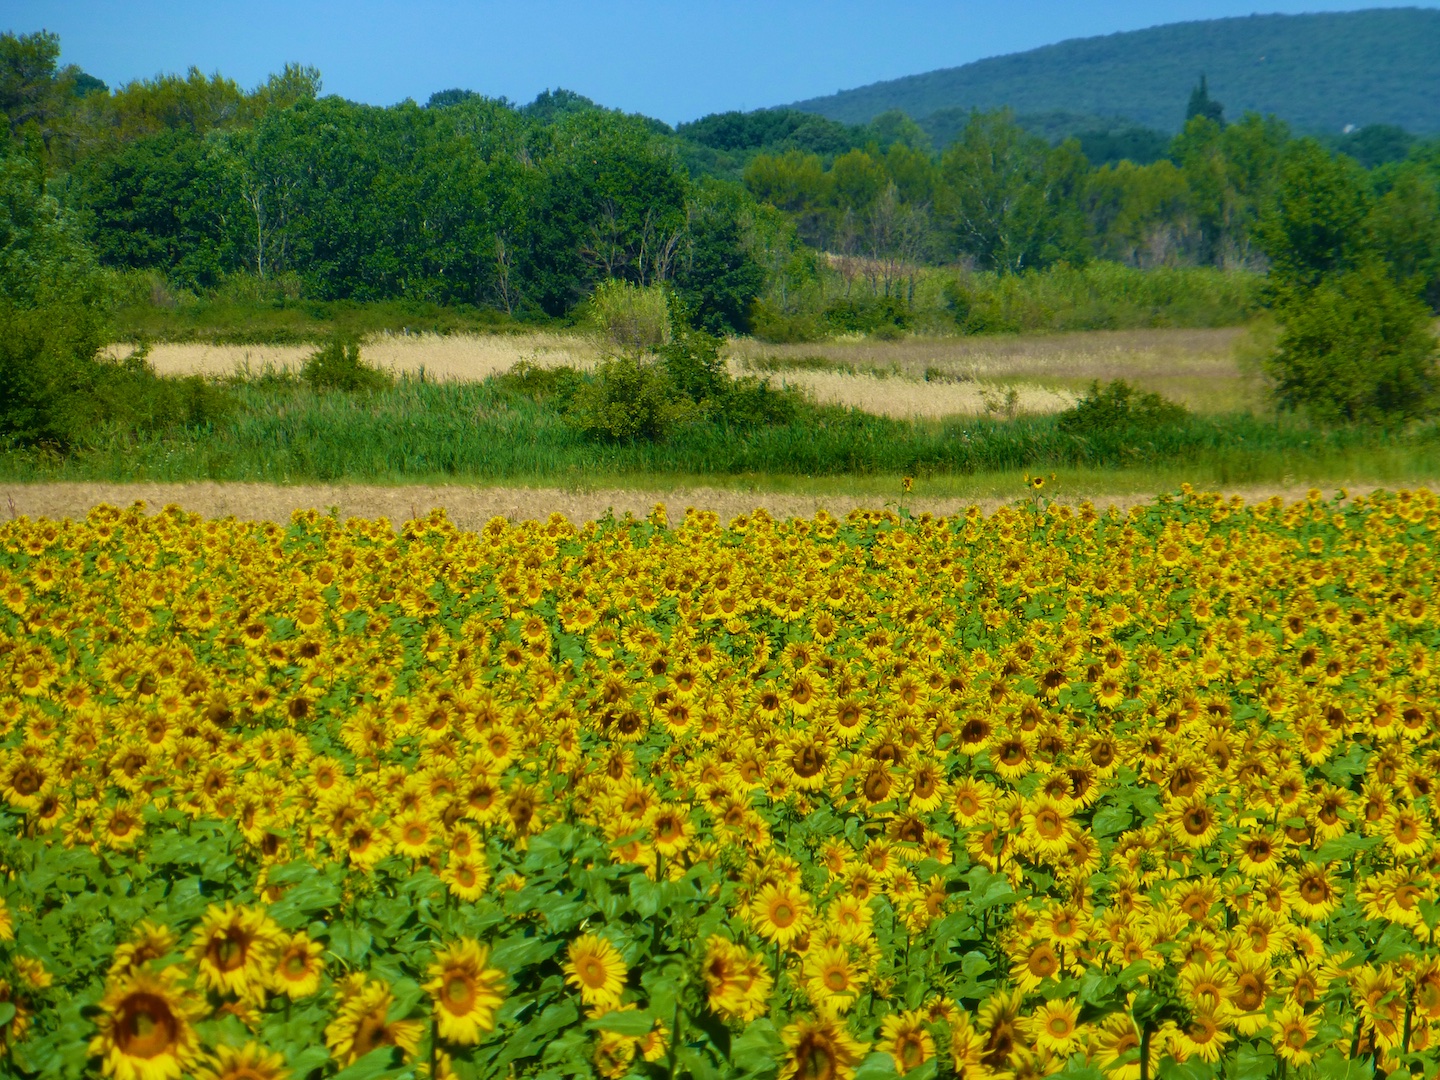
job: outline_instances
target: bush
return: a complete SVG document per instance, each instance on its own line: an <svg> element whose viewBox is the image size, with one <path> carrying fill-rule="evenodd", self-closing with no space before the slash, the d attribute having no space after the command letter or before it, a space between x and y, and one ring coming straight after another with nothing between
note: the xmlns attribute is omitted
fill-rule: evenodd
<svg viewBox="0 0 1440 1080"><path fill-rule="evenodd" d="M566 413L567 422L591 438L625 442L663 439L677 427L696 418L699 411L694 402L674 386L663 364L626 355L600 363L592 377L577 388Z"/></svg>
<svg viewBox="0 0 1440 1080"><path fill-rule="evenodd" d="M662 286L641 287L621 280L609 280L598 285L587 303L587 320L596 330L613 343L623 348L642 349L654 348L668 342L671 336L670 302Z"/></svg>
<svg viewBox="0 0 1440 1080"><path fill-rule="evenodd" d="M824 321L834 332L869 334L882 337L895 337L908 328L911 314L902 300L892 296L837 300L828 305L823 314Z"/></svg>
<svg viewBox="0 0 1440 1080"><path fill-rule="evenodd" d="M553 402L562 409L566 409L584 379L577 370L568 366L545 367L530 361L522 360L514 365L506 372L496 378L500 386L540 403Z"/></svg>
<svg viewBox="0 0 1440 1080"><path fill-rule="evenodd" d="M734 428L753 428L789 424L796 420L805 399L797 388L776 388L768 380L752 376L729 380L724 395L713 412L714 418Z"/></svg>
<svg viewBox="0 0 1440 1080"><path fill-rule="evenodd" d="M751 311L750 324L753 335L763 341L775 344L808 343L822 340L828 334L815 315L808 313L789 313L766 301L757 301Z"/></svg>
<svg viewBox="0 0 1440 1080"><path fill-rule="evenodd" d="M1124 380L1115 380L1103 386L1097 380L1074 407L1059 414L1056 421L1058 429L1066 434L1093 437L1124 433L1134 433L1182 424L1189 418L1189 412L1183 406L1156 393L1139 391Z"/></svg>
<svg viewBox="0 0 1440 1080"><path fill-rule="evenodd" d="M306 360L301 370L301 378L317 390L336 390L346 392L372 392L390 388L394 381L390 374L367 365L362 361L358 344L335 337Z"/></svg>
<svg viewBox="0 0 1440 1080"><path fill-rule="evenodd" d="M721 340L705 331L688 329L681 318L675 318L674 323L676 330L671 339L656 350L674 387L698 404L723 397L730 379L724 361L720 355Z"/></svg>
<svg viewBox="0 0 1440 1080"><path fill-rule="evenodd" d="M1322 422L1379 422L1420 417L1433 409L1437 388L1436 347L1427 306L1398 287L1380 266L1369 266L1330 277L1314 288L1284 296L1277 310L1282 326L1277 349L1265 364L1279 406L1286 409L1303 410Z"/></svg>

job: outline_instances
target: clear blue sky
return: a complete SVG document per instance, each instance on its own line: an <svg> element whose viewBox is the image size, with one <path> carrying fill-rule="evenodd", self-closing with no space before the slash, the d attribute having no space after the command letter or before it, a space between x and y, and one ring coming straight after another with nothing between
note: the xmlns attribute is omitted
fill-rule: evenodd
<svg viewBox="0 0 1440 1080"><path fill-rule="evenodd" d="M422 103L435 91L456 86L525 103L544 89L564 86L605 104L675 123L717 111L760 108L1074 38L1187 20L1254 13L1256 0L964 0L885 3L880 0L668 0L508 0L504 3L452 0L309 2L305 0L7 0L0 10L0 28L23 33L45 28L61 35L63 62L75 63L113 86L195 65L207 73L221 72L249 88L290 60L317 66L326 92L382 106L410 97ZM1322 0L1268 0L1259 12L1335 11L1387 5ZM1410 6L1440 7L1440 0L1414 0Z"/></svg>

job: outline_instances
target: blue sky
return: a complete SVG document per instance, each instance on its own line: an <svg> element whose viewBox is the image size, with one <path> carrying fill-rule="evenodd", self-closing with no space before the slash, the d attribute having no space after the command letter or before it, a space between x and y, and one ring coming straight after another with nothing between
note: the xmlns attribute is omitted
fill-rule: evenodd
<svg viewBox="0 0 1440 1080"><path fill-rule="evenodd" d="M248 89L290 60L313 65L322 71L325 92L380 106L411 98L423 103L433 91L457 86L524 103L543 89L564 86L610 106L678 122L713 112L769 106L1063 40L1187 20L1264 12L1340 11L1381 5L1321 0L1271 0L1257 10L1254 0L1014 0L1010 2L856 2L852 0L668 0L510 0L504 2L349 0L345 2L194 0L5 0L0 28L22 33L44 28L61 34L62 61L75 63L113 85L194 66L231 76ZM1440 7L1440 0L1417 0L1409 6Z"/></svg>

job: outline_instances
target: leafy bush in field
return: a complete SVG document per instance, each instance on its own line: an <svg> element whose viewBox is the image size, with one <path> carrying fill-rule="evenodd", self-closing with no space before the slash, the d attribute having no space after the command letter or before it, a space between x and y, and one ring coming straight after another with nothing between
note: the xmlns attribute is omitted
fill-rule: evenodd
<svg viewBox="0 0 1440 1080"><path fill-rule="evenodd" d="M623 355L600 363L591 377L580 384L572 395L566 415L569 423L588 436L613 441L660 440L699 414L694 402L677 389L661 362L630 355Z"/></svg>
<svg viewBox="0 0 1440 1080"><path fill-rule="evenodd" d="M401 526L299 511L287 525L98 506L82 520L0 522L0 1073L60 1080L389 1080L702 1077L711 1080L1136 1080L1203 1080L1334 1080L1434 1075L1440 1064L1440 944L1436 940L1436 605L1426 567L1440 543L1440 499L1426 491L1253 504L1185 491L1124 513L1030 503L936 518L873 510L777 522L760 509L724 525L705 512L573 525L562 517L458 530L439 509Z"/></svg>
<svg viewBox="0 0 1440 1080"><path fill-rule="evenodd" d="M1115 380L1103 385L1097 381L1093 382L1087 394L1081 397L1072 408L1060 413L1056 419L1057 429L1068 434L1092 436L1148 430L1182 424L1190 417L1187 409L1157 393L1137 390L1124 380Z"/></svg>
<svg viewBox="0 0 1440 1080"><path fill-rule="evenodd" d="M359 344L335 337L305 360L300 373L301 378L316 390L336 390L344 392L373 392L393 386L394 379L390 374L365 364L361 358Z"/></svg>
<svg viewBox="0 0 1440 1080"><path fill-rule="evenodd" d="M1286 296L1279 309L1282 329L1275 352L1265 364L1281 407L1307 411L1321 422L1380 422L1411 419L1433 411L1440 382L1436 342L1427 305L1395 284L1380 266L1370 266L1327 278L1313 288Z"/></svg>
<svg viewBox="0 0 1440 1080"><path fill-rule="evenodd" d="M884 296L869 298L843 299L834 301L827 306L820 317L833 333L863 333L884 338L897 336L910 325L910 312L908 306L897 297Z"/></svg>
<svg viewBox="0 0 1440 1080"><path fill-rule="evenodd" d="M588 302L587 319L608 341L624 349L648 349L658 347L671 338L670 300L663 286L642 287L623 280L607 280L597 285Z"/></svg>
<svg viewBox="0 0 1440 1080"><path fill-rule="evenodd" d="M727 426L744 428L787 423L795 418L801 402L798 392L777 390L766 380L752 377L732 379L720 354L721 339L703 330L690 328L677 299L671 298L671 337L648 354L628 354L601 364L590 379L574 383L564 377L564 399L559 401L572 425L591 436L613 441L662 440L684 425L707 419ZM549 376L527 369L510 373L511 383L539 400L547 395Z"/></svg>
<svg viewBox="0 0 1440 1080"><path fill-rule="evenodd" d="M813 311L788 312L769 302L760 299L751 309L750 327L754 336L763 341L778 344L815 342L828 337L828 329Z"/></svg>
<svg viewBox="0 0 1440 1080"><path fill-rule="evenodd" d="M566 365L550 367L523 360L495 378L499 385L539 402L554 402L561 410L565 409L583 380L583 376L575 369Z"/></svg>

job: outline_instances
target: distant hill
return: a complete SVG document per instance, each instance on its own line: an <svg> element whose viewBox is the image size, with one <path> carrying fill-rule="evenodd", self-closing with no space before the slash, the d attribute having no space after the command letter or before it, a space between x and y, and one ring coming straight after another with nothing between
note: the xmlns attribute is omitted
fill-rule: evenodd
<svg viewBox="0 0 1440 1080"><path fill-rule="evenodd" d="M1009 107L1022 114L1065 112L1120 119L1164 132L1176 132L1183 124L1188 95L1203 71L1212 97L1224 104L1226 117L1235 119L1247 111L1276 114L1301 133L1338 134L1348 126L1393 125L1418 134L1440 133L1440 9L1395 8L1343 13L1252 16L1180 23L1098 37L1072 40L1028 51L874 84L796 103L791 107L850 124L863 124L887 110L898 109L921 121L943 111Z"/></svg>

